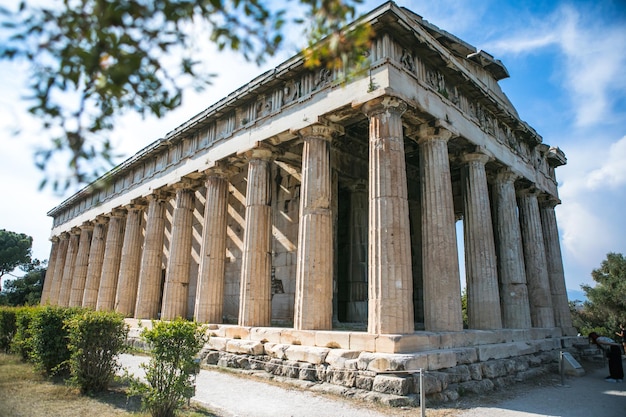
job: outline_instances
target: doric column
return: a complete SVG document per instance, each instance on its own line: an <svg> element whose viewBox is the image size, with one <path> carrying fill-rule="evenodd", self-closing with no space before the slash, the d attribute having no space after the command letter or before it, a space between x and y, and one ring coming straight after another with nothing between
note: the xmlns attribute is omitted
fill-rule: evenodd
<svg viewBox="0 0 626 417"><path fill-rule="evenodd" d="M134 203L125 207L127 211L125 231L116 293L115 306L115 311L127 317L133 317L136 304L140 265L142 253L143 239L143 211L144 205L140 203Z"/></svg>
<svg viewBox="0 0 626 417"><path fill-rule="evenodd" d="M69 307L78 307L82 306L85 285L89 261L90 248L94 226L91 222L87 222L80 227L79 247L75 262L74 275L72 281L69 303Z"/></svg>
<svg viewBox="0 0 626 417"><path fill-rule="evenodd" d="M59 236L59 247L56 258L54 269L54 273L50 287L49 304L54 305L58 305L58 301L63 275L65 263L69 242L69 234L66 231Z"/></svg>
<svg viewBox="0 0 626 417"><path fill-rule="evenodd" d="M115 209L109 216L109 223L104 254L103 264L96 307L97 310L112 311L114 306L120 262L121 262L121 254L125 229L125 223L126 211L122 209Z"/></svg>
<svg viewBox="0 0 626 417"><path fill-rule="evenodd" d="M243 249L242 254L242 271L240 285L240 301L238 322L240 326L269 326L271 322L271 211L270 203L271 197L271 188L269 180L269 160L272 154L270 150L263 148L257 148L248 153L249 161L248 165L246 199L246 212Z"/></svg>
<svg viewBox="0 0 626 417"><path fill-rule="evenodd" d="M464 213L464 235L467 299L468 328L473 329L502 329L500 302L498 287L497 264L490 204L485 165L490 160L487 155L479 153L472 153L463 155L464 164L462 174Z"/></svg>
<svg viewBox="0 0 626 417"><path fill-rule="evenodd" d="M561 327L566 335L574 336L577 332L573 327L568 301L558 230L555 207L560 201L556 198L543 198L540 204L540 213L546 254L547 268L550 285L554 314L555 326Z"/></svg>
<svg viewBox="0 0 626 417"><path fill-rule="evenodd" d="M453 133L441 127L429 127L422 125L420 129L419 138L422 212L422 243L424 298L424 322L426 331L460 331L463 327L462 318L460 280L451 177L447 143Z"/></svg>
<svg viewBox="0 0 626 417"><path fill-rule="evenodd" d="M164 287L161 320L170 320L180 317L185 318L187 314L187 306L192 239L192 229L195 194L189 182L184 181L175 185L176 193L176 201L173 216L171 242Z"/></svg>
<svg viewBox="0 0 626 417"><path fill-rule="evenodd" d="M88 308L96 308L105 251L108 219L108 217L102 216L98 216L94 222L94 226L90 248L88 265L82 302L82 306Z"/></svg>
<svg viewBox="0 0 626 417"><path fill-rule="evenodd" d="M69 244L64 265L63 276L61 283L57 305L62 306L68 306L70 298L74 273L79 246L80 236L81 232L79 228L73 228L70 232Z"/></svg>
<svg viewBox="0 0 626 417"><path fill-rule="evenodd" d="M165 234L166 212L167 202L170 196L166 193L161 191L148 196L148 210L143 250L139 275L139 280L135 310L135 318L148 319L156 319L160 310L161 293L162 289L161 287L164 238Z"/></svg>
<svg viewBox="0 0 626 417"><path fill-rule="evenodd" d="M331 201L331 185L330 142L332 138L332 128L320 125L314 125L303 129L298 133L304 139L302 159L302 176L300 198L300 207L294 315L294 329L299 330L328 330L332 328L333 240Z"/></svg>
<svg viewBox="0 0 626 417"><path fill-rule="evenodd" d="M227 226L228 191L228 181L225 170L220 167L208 171L205 181L206 195L202 243L194 312L195 321L210 323L222 323L223 317L224 281L226 254Z"/></svg>
<svg viewBox="0 0 626 417"><path fill-rule="evenodd" d="M369 202L368 281L369 289L368 318L368 333L375 334L388 333L414 333L412 265L410 246L410 231L403 130L401 117L407 107L403 101L390 97L383 97L366 103L363 109L369 120Z"/></svg>
<svg viewBox="0 0 626 417"><path fill-rule="evenodd" d="M536 190L526 189L518 192L518 202L522 235L523 248L530 305L531 320L533 327L542 328L554 328L554 314L551 295L550 285L547 268L546 254Z"/></svg>
<svg viewBox="0 0 626 417"><path fill-rule="evenodd" d="M50 292L54 278L54 273L56 262L57 254L59 249L60 243L58 236L54 236L50 239L52 243L50 255L43 286L41 299L40 304L45 305L50 303Z"/></svg>
<svg viewBox="0 0 626 417"><path fill-rule="evenodd" d="M518 329L526 329L531 327L530 311L521 234L514 181L518 178L512 171L507 169L497 172L493 189L495 235L496 237L498 258L498 273L500 285L500 292L503 326L507 328Z"/></svg>

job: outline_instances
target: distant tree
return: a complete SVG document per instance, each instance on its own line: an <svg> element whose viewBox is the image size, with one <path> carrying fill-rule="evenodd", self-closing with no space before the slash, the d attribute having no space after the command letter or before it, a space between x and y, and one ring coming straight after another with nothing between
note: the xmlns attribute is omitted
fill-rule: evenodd
<svg viewBox="0 0 626 417"><path fill-rule="evenodd" d="M574 323L582 326L578 329L584 334L592 331L596 331L610 337L614 337L614 332L618 327L619 323L626 323L626 260L624 255L616 253L608 253L606 258L598 269L594 269L591 274L592 278L597 284L593 287L589 285L580 285L588 300L577 307L573 313Z"/></svg>
<svg viewBox="0 0 626 417"><path fill-rule="evenodd" d="M28 270L24 276L7 281L0 300L0 304L15 306L38 305L40 301L43 287L43 283L47 269L46 262L42 263L35 259L32 263L21 267Z"/></svg>
<svg viewBox="0 0 626 417"><path fill-rule="evenodd" d="M21 2L17 10L0 9L3 31L0 40L0 60L23 59L29 64L30 112L41 121L50 142L37 152L37 166L44 170L53 155L67 156L72 175L63 180L56 179L51 183L54 188L89 182L101 173L97 167L109 169L115 156L106 133L113 128L116 117L129 111L160 116L180 105L187 84L200 89L212 79L207 67L214 58L198 52L198 44L213 43L220 49L238 51L247 59L259 63L276 52L283 42L287 8L302 9L302 15L291 20L297 24L304 24L305 38L310 46L325 38L319 47L307 49L304 55L310 66L346 67L348 63L363 60L363 51L369 44L370 30L363 25L345 31L344 24L355 17L357 0L298 0L290 3L258 0L67 0L44 6L34 6Z"/></svg>
<svg viewBox="0 0 626 417"><path fill-rule="evenodd" d="M6 229L0 229L0 284L3 276L9 273L19 266L31 263L32 237L22 233L17 233L5 230ZM0 286L0 291L2 290Z"/></svg>

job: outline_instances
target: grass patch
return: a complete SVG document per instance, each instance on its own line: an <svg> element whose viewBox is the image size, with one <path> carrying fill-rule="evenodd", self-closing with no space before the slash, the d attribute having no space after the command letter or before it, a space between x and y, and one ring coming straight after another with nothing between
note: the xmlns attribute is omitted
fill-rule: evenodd
<svg viewBox="0 0 626 417"><path fill-rule="evenodd" d="M127 396L127 385L123 382L118 381L112 384L109 390L103 393L91 396L81 395L79 389L67 386L64 380L45 377L36 372L31 364L22 362L17 355L0 354L0 411L0 417L53 417L57 416L72 417L95 416L101 417L122 416L149 417L149 413L140 412L140 398ZM184 417L220 417L202 408L193 406L186 407L180 415Z"/></svg>

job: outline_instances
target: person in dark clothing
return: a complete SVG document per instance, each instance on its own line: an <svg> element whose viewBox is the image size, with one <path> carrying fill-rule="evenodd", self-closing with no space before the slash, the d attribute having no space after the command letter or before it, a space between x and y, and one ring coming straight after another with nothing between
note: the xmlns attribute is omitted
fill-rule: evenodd
<svg viewBox="0 0 626 417"><path fill-rule="evenodd" d="M619 327L620 327L620 331L615 333L620 338L619 341L621 342L622 346L622 354L626 354L626 331L623 324L620 324Z"/></svg>
<svg viewBox="0 0 626 417"><path fill-rule="evenodd" d="M621 348L620 344L607 337L600 336L595 332L589 333L589 340L600 348L605 353L608 358L609 372L609 376L604 380L608 382L622 382L624 377L621 353Z"/></svg>

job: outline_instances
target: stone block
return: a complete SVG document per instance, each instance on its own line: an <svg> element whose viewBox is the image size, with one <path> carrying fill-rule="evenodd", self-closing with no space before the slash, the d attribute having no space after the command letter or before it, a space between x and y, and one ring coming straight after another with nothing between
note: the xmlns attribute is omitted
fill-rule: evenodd
<svg viewBox="0 0 626 417"><path fill-rule="evenodd" d="M288 345L277 343L265 343L264 346L265 353L272 358L274 358L282 360L286 359L285 352L290 345Z"/></svg>
<svg viewBox="0 0 626 417"><path fill-rule="evenodd" d="M355 381L355 387L364 390L369 391L373 390L372 389L374 378L373 376L358 374L357 375Z"/></svg>
<svg viewBox="0 0 626 417"><path fill-rule="evenodd" d="M427 353L419 353L411 355L361 352L358 358L358 368L361 370L368 370L377 372L394 371L416 371L420 369L427 369L428 363Z"/></svg>
<svg viewBox="0 0 626 417"><path fill-rule="evenodd" d="M505 362L501 360L496 360L498 361L493 361L482 363L481 367L482 371L483 377L491 379L507 375L507 370Z"/></svg>
<svg viewBox="0 0 626 417"><path fill-rule="evenodd" d="M344 369L340 370L333 370L332 378L330 382L337 385L348 387L354 387L356 384L356 379L357 371Z"/></svg>
<svg viewBox="0 0 626 417"><path fill-rule="evenodd" d="M314 365L307 363L302 363L300 366L298 377L299 379L309 381L315 381L316 379L316 369Z"/></svg>
<svg viewBox="0 0 626 417"><path fill-rule="evenodd" d="M330 331L315 331L315 346L321 347L325 347L335 349L350 349L350 332Z"/></svg>
<svg viewBox="0 0 626 417"><path fill-rule="evenodd" d="M350 335L349 345L349 349L358 351L375 352L376 350L376 335L374 335L362 332L351 332Z"/></svg>
<svg viewBox="0 0 626 417"><path fill-rule="evenodd" d="M249 339L251 329L250 327L234 326L225 326L225 337L235 339Z"/></svg>
<svg viewBox="0 0 626 417"><path fill-rule="evenodd" d="M418 333L403 335L378 335L375 341L376 345L376 352L385 353L408 353L425 351L435 348L438 342L438 337L434 335L422 332Z"/></svg>
<svg viewBox="0 0 626 417"><path fill-rule="evenodd" d="M453 349L456 355L457 364L469 364L474 363L478 361L478 354L476 348L472 347L462 348Z"/></svg>
<svg viewBox="0 0 626 417"><path fill-rule="evenodd" d="M428 370L436 370L454 367L457 365L456 353L450 349L446 351L430 352L427 354L428 362Z"/></svg>
<svg viewBox="0 0 626 417"><path fill-rule="evenodd" d="M536 348L531 344L524 342L515 342L513 343L504 343L488 345L477 346L478 358L482 363L491 359L500 359L522 355L536 353Z"/></svg>
<svg viewBox="0 0 626 417"><path fill-rule="evenodd" d="M292 360L311 363L314 364L319 364L324 363L328 354L331 349L311 346L304 346L290 345L285 351L285 356L288 360Z"/></svg>
<svg viewBox="0 0 626 417"><path fill-rule="evenodd" d="M448 386L449 380L448 381L449 376L443 373L437 372L429 372L424 374L423 383L423 387L425 395L430 395L442 392ZM414 384L414 389L415 393L420 394L420 374L413 374Z"/></svg>
<svg viewBox="0 0 626 417"><path fill-rule="evenodd" d="M384 375L377 375L374 379L372 389L374 391L388 394L401 395L408 395L413 387L413 380L412 376Z"/></svg>
<svg viewBox="0 0 626 417"><path fill-rule="evenodd" d="M482 367L480 363L476 363L468 366L468 367L470 374L472 380L482 380L483 378L482 371Z"/></svg>
<svg viewBox="0 0 626 417"><path fill-rule="evenodd" d="M226 346L229 339L221 337L210 337L207 343L207 345L210 349L218 351L224 351L226 350Z"/></svg>
<svg viewBox="0 0 626 417"><path fill-rule="evenodd" d="M263 355L265 353L263 344L257 341L246 340L230 339L226 345L226 351L237 354L259 355Z"/></svg>
<svg viewBox="0 0 626 417"><path fill-rule="evenodd" d="M259 341L263 343L280 343L282 329L277 328L261 327L255 327L250 330L249 335L249 340Z"/></svg>
<svg viewBox="0 0 626 417"><path fill-rule="evenodd" d="M460 365L462 366L457 366L453 368L447 369L443 371L448 375L448 379L450 383L455 383L464 382L472 379L469 367L466 365Z"/></svg>
<svg viewBox="0 0 626 417"><path fill-rule="evenodd" d="M484 394L493 390L494 389L494 385L492 381L488 379L484 379L479 381L472 381L464 382L459 384L459 391L467 393L467 392L477 394Z"/></svg>
<svg viewBox="0 0 626 417"><path fill-rule="evenodd" d="M282 329L280 339L280 343L292 345L311 346L315 346L315 331L307 331L288 329Z"/></svg>
<svg viewBox="0 0 626 417"><path fill-rule="evenodd" d="M342 369L347 368L346 361L351 360L358 359L360 352L351 350L341 349L330 349L326 358L325 362L329 364L333 368Z"/></svg>

